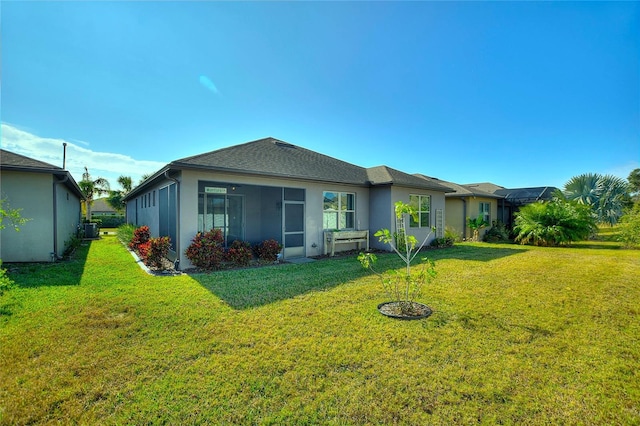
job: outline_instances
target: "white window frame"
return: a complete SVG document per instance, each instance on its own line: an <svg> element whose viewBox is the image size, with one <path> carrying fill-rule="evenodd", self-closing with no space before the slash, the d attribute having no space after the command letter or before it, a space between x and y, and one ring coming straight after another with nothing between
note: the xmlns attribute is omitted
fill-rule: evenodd
<svg viewBox="0 0 640 426"><path fill-rule="evenodd" d="M417 203L418 222L414 221L413 217L410 217L410 228L431 228L431 196L422 194L409 194L410 205L414 206L412 198L416 197L418 198ZM423 203L423 199L428 199L427 205L429 210L422 210ZM427 215L427 219L423 221L423 216L425 214Z"/></svg>
<svg viewBox="0 0 640 426"><path fill-rule="evenodd" d="M491 224L491 203L489 202L480 202L479 205L479 214L483 219L486 223Z"/></svg>
<svg viewBox="0 0 640 426"><path fill-rule="evenodd" d="M356 194L351 192L339 191L332 191L323 191L323 226L324 230L351 230L355 229L356 217ZM325 209L324 205L326 196L327 193L336 194L338 202L337 209ZM328 227L326 226L328 222L325 218L327 214L335 215L335 219L336 227ZM343 206L342 200L345 195L347 199L350 195L352 198L352 209L348 209L348 200L347 202L347 206ZM352 226L348 227L343 222L348 222L347 215L352 215Z"/></svg>

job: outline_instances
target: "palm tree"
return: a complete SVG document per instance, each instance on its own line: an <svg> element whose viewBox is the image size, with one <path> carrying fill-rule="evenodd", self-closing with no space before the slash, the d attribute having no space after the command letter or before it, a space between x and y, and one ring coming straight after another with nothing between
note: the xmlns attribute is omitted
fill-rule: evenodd
<svg viewBox="0 0 640 426"><path fill-rule="evenodd" d="M118 182L123 190L109 191L109 195L106 200L107 203L116 210L120 212L124 210L125 206L123 199L132 189L133 186L131 177L122 175L118 177Z"/></svg>
<svg viewBox="0 0 640 426"><path fill-rule="evenodd" d="M120 175L122 176L119 176L117 181L121 186L122 187L124 192L127 193L131 191L132 189L132 179L130 176L126 176Z"/></svg>
<svg viewBox="0 0 640 426"><path fill-rule="evenodd" d="M591 206L598 218L598 222L603 223L615 224L622 215L624 208L628 203L629 199L629 185L625 180L611 175L602 175L595 173L588 173L572 177L565 185L563 193L567 200L572 201Z"/></svg>
<svg viewBox="0 0 640 426"><path fill-rule="evenodd" d="M473 219L469 217L467 220L467 224L472 232L472 241L479 241L479 233L481 229L489 225L488 221L485 221L482 215L477 216L479 217Z"/></svg>
<svg viewBox="0 0 640 426"><path fill-rule="evenodd" d="M630 193L632 194L635 201L640 201L640 168L635 168L637 169L632 170L629 175L627 179L630 185Z"/></svg>
<svg viewBox="0 0 640 426"><path fill-rule="evenodd" d="M87 221L91 221L91 207L95 195L101 195L109 192L109 182L105 179L100 177L94 180L92 180L90 175L86 166L82 179L78 184L85 198L86 216Z"/></svg>
<svg viewBox="0 0 640 426"><path fill-rule="evenodd" d="M602 189L601 175L594 173L588 173L572 177L565 185L563 192L567 200L576 201L581 204L592 205L597 205L601 196L603 188Z"/></svg>

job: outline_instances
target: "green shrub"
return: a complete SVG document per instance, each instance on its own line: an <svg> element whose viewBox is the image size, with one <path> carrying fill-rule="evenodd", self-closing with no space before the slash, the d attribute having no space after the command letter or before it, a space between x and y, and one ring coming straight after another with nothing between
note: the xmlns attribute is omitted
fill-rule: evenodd
<svg viewBox="0 0 640 426"><path fill-rule="evenodd" d="M446 237L442 238L437 238L431 241L430 246L433 247L437 248L452 247L454 244L454 239L450 237Z"/></svg>
<svg viewBox="0 0 640 426"><path fill-rule="evenodd" d="M118 227L117 232L117 238L124 244L128 245L133 238L136 227L131 224L123 224Z"/></svg>
<svg viewBox="0 0 640 426"><path fill-rule="evenodd" d="M6 269L2 268L2 262L0 259L0 296L1 296L7 291L14 287L14 280L10 279L7 273Z"/></svg>
<svg viewBox="0 0 640 426"><path fill-rule="evenodd" d="M274 262L278 260L278 255L282 249L282 245L274 239L270 239L264 241L255 247L255 251L260 261L269 262Z"/></svg>
<svg viewBox="0 0 640 426"><path fill-rule="evenodd" d="M235 240L228 249L226 255L226 259L232 263L237 266L248 266L253 258L251 246L248 242L244 242L239 240Z"/></svg>
<svg viewBox="0 0 640 426"><path fill-rule="evenodd" d="M103 215L99 216L92 216L92 221L101 223L100 227L107 228L117 228L125 223L125 219L124 215Z"/></svg>
<svg viewBox="0 0 640 426"><path fill-rule="evenodd" d="M559 199L548 202L541 202L530 204L521 208L516 214L514 230L516 234L516 242L541 246L554 246L565 245L575 241L585 240L597 230L595 216L589 206L575 202L569 202Z"/></svg>
<svg viewBox="0 0 640 426"><path fill-rule="evenodd" d="M633 208L627 211L620 221L620 240L627 248L640 247L640 202L635 204Z"/></svg>
<svg viewBox="0 0 640 426"><path fill-rule="evenodd" d="M82 241L82 239L76 235L72 235L70 239L65 242L65 249L63 255L63 257L68 257L81 245Z"/></svg>
<svg viewBox="0 0 640 426"><path fill-rule="evenodd" d="M483 241L493 243L497 243L506 242L510 241L509 236L509 232L507 229L505 224L501 221L493 221L492 227L487 231L485 233L483 237Z"/></svg>
<svg viewBox="0 0 640 426"><path fill-rule="evenodd" d="M455 242L461 242L462 240L462 235L453 228L447 226L445 227L444 238L445 238L453 240L455 244Z"/></svg>
<svg viewBox="0 0 640 426"><path fill-rule="evenodd" d="M208 270L215 269L219 269L224 259L224 250L223 246L224 240L220 229L213 229L205 233L199 232L195 235L185 253L190 262L196 267Z"/></svg>

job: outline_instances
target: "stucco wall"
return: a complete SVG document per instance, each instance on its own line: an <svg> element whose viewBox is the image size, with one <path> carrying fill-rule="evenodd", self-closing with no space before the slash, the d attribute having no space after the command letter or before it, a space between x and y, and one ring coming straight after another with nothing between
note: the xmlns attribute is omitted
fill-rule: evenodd
<svg viewBox="0 0 640 426"><path fill-rule="evenodd" d="M66 248L66 244L76 233L81 220L81 205L80 198L73 193L63 184L56 184L57 212L57 255L62 256Z"/></svg>
<svg viewBox="0 0 640 426"><path fill-rule="evenodd" d="M234 183L240 185L256 185L275 189L284 187L305 189L305 256L314 256L323 254L323 191L334 191L351 192L356 194L356 229L369 229L369 189L365 187L293 180L265 177L260 178L228 173L215 173L187 170L180 174L180 222L179 237L180 264L183 269L191 266L184 253L198 229L198 181L206 181ZM158 236L158 203L144 209L143 194L127 202L127 221L138 226L149 225L152 236ZM246 238L250 239L255 227L259 223L263 234L270 215L280 215L282 206L266 205L261 202L260 211L245 209L245 226ZM355 245L340 245L339 250L354 249ZM159 188L171 183L167 181L155 187L157 198ZM136 198L138 205L136 222ZM281 233L281 229L270 231ZM265 192L262 196L267 199ZM258 197L257 193L252 197Z"/></svg>
<svg viewBox="0 0 640 426"><path fill-rule="evenodd" d="M427 195L431 197L431 202L430 223L428 227L416 228L407 227L407 231L410 235L414 235L420 244L426 239L425 245L429 244L435 237L435 232L432 232L431 227L436 225L436 212L439 208L445 212L445 201L443 193L427 190L402 187L393 185L385 187L376 187L371 189L371 215L376 218L371 221L376 226L372 226L372 234L382 228L388 229L392 232L395 232L395 202L402 201L409 204L410 199L410 195ZM380 242L373 236L371 242L372 247L383 250L390 250L389 245Z"/></svg>
<svg viewBox="0 0 640 426"><path fill-rule="evenodd" d="M465 230L466 217L465 216L465 202L461 198L457 197L455 198L451 197L446 199L445 204L446 204L445 225L456 233L462 238Z"/></svg>
<svg viewBox="0 0 640 426"><path fill-rule="evenodd" d="M466 225L466 235L462 235L463 227L468 218L477 218L480 212L479 209L481 202L490 203L490 224L481 230L479 236L480 240L488 230L491 229L491 222L497 219L497 200L492 198L472 197L463 197L466 201L466 216L465 218L464 204L461 198L457 197L451 197L446 200L447 209L446 212L446 224L460 234L464 238L472 238L472 231Z"/></svg>
<svg viewBox="0 0 640 426"><path fill-rule="evenodd" d="M0 190L2 198L6 199L12 209L21 209L20 215L31 220L20 226L20 231L16 232L8 223L4 223L6 229L0 230L0 258L5 262L34 262L51 261L51 253L53 249L53 178L52 174L3 171L0 174Z"/></svg>

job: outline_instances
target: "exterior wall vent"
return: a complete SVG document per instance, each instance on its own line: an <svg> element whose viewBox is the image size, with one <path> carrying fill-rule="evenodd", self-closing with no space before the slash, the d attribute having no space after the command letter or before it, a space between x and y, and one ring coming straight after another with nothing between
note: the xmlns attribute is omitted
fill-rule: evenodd
<svg viewBox="0 0 640 426"><path fill-rule="evenodd" d="M288 148L296 148L296 146L289 143L283 142L284 141L275 140L274 143L277 146Z"/></svg>

